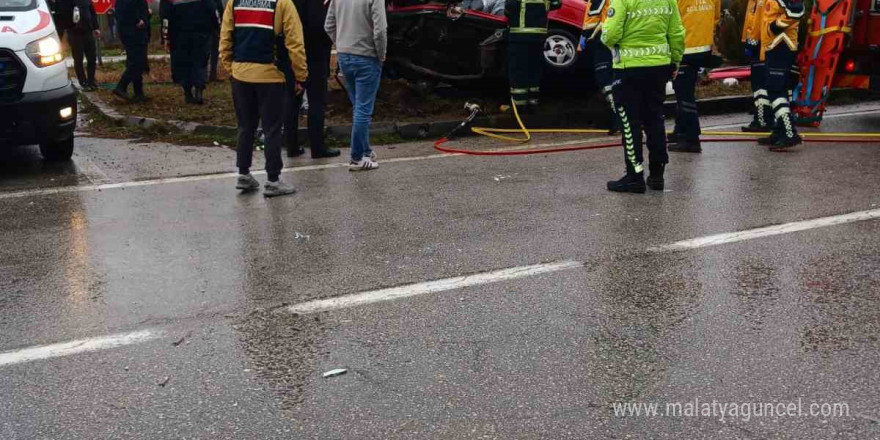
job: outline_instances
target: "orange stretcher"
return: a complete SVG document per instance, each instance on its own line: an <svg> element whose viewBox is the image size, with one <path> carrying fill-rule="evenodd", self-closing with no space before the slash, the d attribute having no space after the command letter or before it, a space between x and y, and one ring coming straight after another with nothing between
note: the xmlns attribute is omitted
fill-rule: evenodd
<svg viewBox="0 0 880 440"><path fill-rule="evenodd" d="M803 47L798 56L797 63L800 70L800 81L793 93L792 105L798 124L816 127L820 125L829 95L834 84L834 77L841 54L847 45L853 22L856 0L815 0L808 25L809 32Z"/></svg>

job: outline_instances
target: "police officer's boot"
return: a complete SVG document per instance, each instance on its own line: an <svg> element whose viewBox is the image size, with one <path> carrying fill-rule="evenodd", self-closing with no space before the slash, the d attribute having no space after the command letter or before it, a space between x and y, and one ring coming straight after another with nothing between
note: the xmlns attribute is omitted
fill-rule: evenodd
<svg viewBox="0 0 880 440"><path fill-rule="evenodd" d="M660 163L651 163L649 166L650 174L646 182L648 187L653 190L659 191L663 191L665 187L664 173L666 164Z"/></svg>
<svg viewBox="0 0 880 440"><path fill-rule="evenodd" d="M193 94L194 103L198 105L202 105L205 103L203 93L204 89L199 87L195 87L197 88L194 88L194 96Z"/></svg>
<svg viewBox="0 0 880 440"><path fill-rule="evenodd" d="M793 115L787 113L780 116L777 120L776 139L770 147L770 151L779 151L802 144L802 138L797 132L793 122Z"/></svg>
<svg viewBox="0 0 880 440"><path fill-rule="evenodd" d="M184 85L183 88L184 93L185 101L188 104L193 104L195 103L195 99L192 92L193 89L189 86Z"/></svg>
<svg viewBox="0 0 880 440"><path fill-rule="evenodd" d="M617 181L609 181L607 184L607 189L612 192L635 193L641 194L646 192L646 185L643 173L635 173L627 172L627 174Z"/></svg>

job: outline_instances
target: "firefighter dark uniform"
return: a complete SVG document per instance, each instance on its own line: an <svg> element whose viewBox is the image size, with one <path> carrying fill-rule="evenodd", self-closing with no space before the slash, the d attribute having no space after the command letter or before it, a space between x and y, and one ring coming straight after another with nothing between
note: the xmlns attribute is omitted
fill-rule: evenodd
<svg viewBox="0 0 880 440"><path fill-rule="evenodd" d="M669 151L693 152L698 153L702 151L699 138L701 131L695 93L699 70L710 65L714 42L715 30L720 19L721 7L720 0L678 0L678 6L685 32L685 48L683 58L673 85L677 102L674 132L668 138Z"/></svg>
<svg viewBox="0 0 880 440"><path fill-rule="evenodd" d="M761 33L761 55L767 66L766 86L768 98L772 107L774 122L774 128L771 136L759 140L760 144L769 145L772 150L780 150L800 144L802 140L798 134L794 122L794 115L790 113L789 92L789 76L796 59L798 44L798 29L800 20L804 16L805 8L802 0L766 0L764 6Z"/></svg>
<svg viewBox="0 0 880 440"><path fill-rule="evenodd" d="M765 0L749 0L744 21L742 40L746 57L750 60L751 66L750 77L755 109L754 118L748 126L741 127L744 132L765 132L773 129L773 118L771 105L766 88L767 70L766 65L761 55L761 32L763 28L763 12Z"/></svg>
<svg viewBox="0 0 880 440"><path fill-rule="evenodd" d="M664 186L664 173L668 158L663 109L666 84L683 58L685 31L682 25L678 6L675 0L612 0L602 32L601 41L612 50L614 74L614 100L621 123L625 160L626 174L621 180L608 182L608 190L618 192L645 193L646 183L643 173L642 130L646 133L651 172L646 185L655 190L662 190Z"/></svg>
<svg viewBox="0 0 880 440"><path fill-rule="evenodd" d="M170 46L172 74L173 80L183 88L186 103L204 104L203 93L207 79L207 70L210 53L211 36L219 26L218 5L217 0L163 0L160 6L160 12L165 40Z"/></svg>
<svg viewBox="0 0 880 440"><path fill-rule="evenodd" d="M547 32L548 16L548 11L557 9L561 7L561 0L507 0L505 4L505 14L509 21L509 32L507 40L507 48L506 61L512 101L516 106L535 109L539 102L541 77L544 63L543 49Z"/></svg>
<svg viewBox="0 0 880 440"><path fill-rule="evenodd" d="M616 114L612 90L613 77L612 66L613 62L611 51L601 41L601 34L603 25L606 18L610 0L593 0L588 2L586 7L582 34L579 49L588 56L594 71L594 80L603 93L604 97L610 108L610 115L609 134L615 134L619 129L619 120Z"/></svg>
<svg viewBox="0 0 880 440"><path fill-rule="evenodd" d="M237 160L240 175L235 188L243 190L255 190L259 188L259 184L250 173L256 129L262 125L265 140L266 170L269 182L265 186L264 195L268 197L295 193L291 186L281 183L280 176L283 164L281 154L283 113L285 94L285 80L284 70L291 69L296 83L303 84L308 80L308 73L302 28L296 9L291 0L230 0L225 8L220 35L220 47L221 61L225 70L231 73L233 99L238 125Z"/></svg>

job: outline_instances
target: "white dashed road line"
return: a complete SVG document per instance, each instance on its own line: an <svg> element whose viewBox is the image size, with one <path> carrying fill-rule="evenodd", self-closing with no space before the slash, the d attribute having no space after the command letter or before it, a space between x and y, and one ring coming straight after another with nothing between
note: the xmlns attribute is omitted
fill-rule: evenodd
<svg viewBox="0 0 880 440"><path fill-rule="evenodd" d="M280 309L284 312L306 314L350 308L388 301L523 278L584 267L584 263L572 260L510 268L383 289L368 291L332 298L306 302ZM702 237L649 248L646 251L653 253L672 252L703 248L814 229L870 220L880 219L880 209L857 212L735 232ZM22 363L148 342L162 336L162 331L144 330L135 332L92 338L63 343L28 348L0 353L0 367Z"/></svg>
<svg viewBox="0 0 880 440"><path fill-rule="evenodd" d="M438 280L371 291L321 300L312 301L288 307L284 310L291 313L308 314L347 308L427 294L436 293L468 287L493 283L583 267L583 263L575 261L563 261L559 262L510 268L495 271Z"/></svg>
<svg viewBox="0 0 880 440"><path fill-rule="evenodd" d="M91 338L49 345L38 346L0 353L0 367L7 366L39 360L61 357L81 353L103 350L147 342L161 337L163 333L155 330L143 330L136 332Z"/></svg>
<svg viewBox="0 0 880 440"><path fill-rule="evenodd" d="M650 248L648 252L667 252L703 248L773 236L808 230L880 218L880 209L875 209L847 214L789 223L730 233L726 233L702 237Z"/></svg>

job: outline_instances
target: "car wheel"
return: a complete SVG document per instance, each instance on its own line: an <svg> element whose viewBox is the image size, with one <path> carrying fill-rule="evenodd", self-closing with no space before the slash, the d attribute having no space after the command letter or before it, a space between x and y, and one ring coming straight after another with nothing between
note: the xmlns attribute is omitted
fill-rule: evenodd
<svg viewBox="0 0 880 440"><path fill-rule="evenodd" d="M578 54L576 50L578 39L571 33L562 29L554 29L550 28L548 32L544 46L544 59L549 69L557 71L566 71L576 65Z"/></svg>
<svg viewBox="0 0 880 440"><path fill-rule="evenodd" d="M51 162L58 162L69 161L72 157L74 146L74 137L69 137L71 138L58 142L52 142L40 144L40 151L44 159L45 160Z"/></svg>

